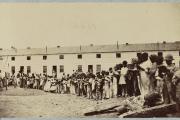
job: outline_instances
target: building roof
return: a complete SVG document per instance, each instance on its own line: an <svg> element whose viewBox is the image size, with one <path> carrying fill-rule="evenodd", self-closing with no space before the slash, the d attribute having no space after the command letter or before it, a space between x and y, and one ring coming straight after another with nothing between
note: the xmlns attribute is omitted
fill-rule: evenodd
<svg viewBox="0 0 180 120"><path fill-rule="evenodd" d="M0 50L0 54L1 56L5 56L10 55L8 56L25 55L42 55L59 54L72 54L89 53L105 53L122 52L132 52L149 51L179 51L180 49L180 41L176 42L166 43L155 43L137 44L126 44L114 45L98 45L80 46L63 47L45 48L38 48L20 49Z"/></svg>

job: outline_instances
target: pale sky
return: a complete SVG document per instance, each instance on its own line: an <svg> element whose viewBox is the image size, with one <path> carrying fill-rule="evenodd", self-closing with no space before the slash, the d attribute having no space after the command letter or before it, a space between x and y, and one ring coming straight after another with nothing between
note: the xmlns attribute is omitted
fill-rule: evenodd
<svg viewBox="0 0 180 120"><path fill-rule="evenodd" d="M119 40L119 44L130 43L139 43L160 42L165 41L169 42L174 41L180 41L180 4L174 3L129 3L0 3L0 48L9 48L14 45L17 48L25 48L28 46L37 48L38 47L44 47L46 46L51 47L59 45L62 46L74 46L94 44L94 45L105 44L115 44Z"/></svg>

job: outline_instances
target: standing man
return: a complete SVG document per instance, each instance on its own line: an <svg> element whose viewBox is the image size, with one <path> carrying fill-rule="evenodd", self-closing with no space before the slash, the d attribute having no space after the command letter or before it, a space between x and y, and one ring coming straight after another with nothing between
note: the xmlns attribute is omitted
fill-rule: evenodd
<svg viewBox="0 0 180 120"><path fill-rule="evenodd" d="M174 75L174 74L177 70L177 68L173 62L172 62L174 59L172 55L170 54L169 54L165 56L166 65L167 69L167 76L165 80L167 86L169 98L170 99L170 103L177 101L176 100L176 93L175 95L176 91L176 86L172 83L172 79Z"/></svg>

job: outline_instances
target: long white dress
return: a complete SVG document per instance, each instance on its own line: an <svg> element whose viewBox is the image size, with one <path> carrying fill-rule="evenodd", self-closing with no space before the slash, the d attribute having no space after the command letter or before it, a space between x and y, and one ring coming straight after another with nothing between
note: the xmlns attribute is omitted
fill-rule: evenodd
<svg viewBox="0 0 180 120"><path fill-rule="evenodd" d="M46 81L46 83L44 87L44 91L49 91L50 90L51 82L49 79Z"/></svg>
<svg viewBox="0 0 180 120"><path fill-rule="evenodd" d="M112 82L113 88L113 97L116 97L117 95L117 79L114 75L113 78L113 84Z"/></svg>
<svg viewBox="0 0 180 120"><path fill-rule="evenodd" d="M49 91L54 92L58 91L57 90L57 86L56 81L53 77L51 80L50 88Z"/></svg>
<svg viewBox="0 0 180 120"><path fill-rule="evenodd" d="M139 84L140 91L142 96L146 95L149 91L150 78L149 77L147 73L147 68L150 68L151 63L149 62L151 61L148 61L144 62L141 64L140 65L141 68L145 69L145 71L140 71L140 76L139 80L140 78L139 82L140 86Z"/></svg>
<svg viewBox="0 0 180 120"><path fill-rule="evenodd" d="M104 91L104 98L110 98L110 86L109 88L110 84L110 78L109 77L105 77Z"/></svg>
<svg viewBox="0 0 180 120"><path fill-rule="evenodd" d="M20 87L20 78L18 76L17 81L17 86Z"/></svg>

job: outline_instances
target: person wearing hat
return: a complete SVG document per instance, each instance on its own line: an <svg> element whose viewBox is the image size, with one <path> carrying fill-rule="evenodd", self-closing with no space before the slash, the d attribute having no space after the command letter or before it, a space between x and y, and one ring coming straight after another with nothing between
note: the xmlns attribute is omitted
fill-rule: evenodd
<svg viewBox="0 0 180 120"><path fill-rule="evenodd" d="M175 92L176 94L176 89L174 88L176 88L174 84L172 83L172 79L174 75L174 74L177 70L177 66L176 68L175 64L173 64L173 60L174 60L173 56L171 54L167 54L165 57L166 66L167 70L167 76L165 80L165 82L167 86L167 93L168 91L167 97L169 97L170 101L169 102L171 103L176 101L176 95Z"/></svg>
<svg viewBox="0 0 180 120"><path fill-rule="evenodd" d="M149 72L150 83L149 85L149 89L152 93L154 91L157 85L157 82L155 76L157 69L157 62L158 56L156 54L152 54L152 56L151 54L149 58L151 62L151 65L148 72Z"/></svg>

